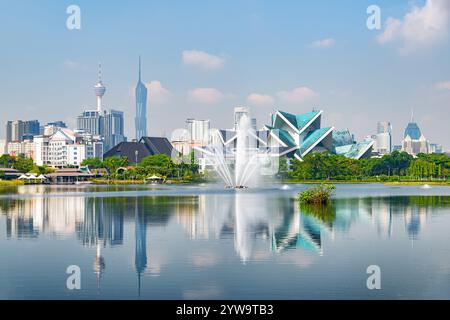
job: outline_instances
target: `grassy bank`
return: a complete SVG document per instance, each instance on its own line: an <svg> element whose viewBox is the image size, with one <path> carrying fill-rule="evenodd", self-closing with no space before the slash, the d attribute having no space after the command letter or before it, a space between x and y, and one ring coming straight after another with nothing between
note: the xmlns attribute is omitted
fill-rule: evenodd
<svg viewBox="0 0 450 320"><path fill-rule="evenodd" d="M288 184L373 184L396 185L422 185L426 184L431 185L450 186L450 181L403 181L391 181L369 180L284 180L283 183Z"/></svg>
<svg viewBox="0 0 450 320"><path fill-rule="evenodd" d="M146 182L142 180L121 180L109 179L111 180L103 179L92 179L91 182L96 185L141 185L146 184ZM201 180L202 181L194 180L166 180L165 184L175 185L186 184L195 184L200 183L205 181Z"/></svg>
<svg viewBox="0 0 450 320"><path fill-rule="evenodd" d="M412 181L406 182L408 181L400 182L402 181L398 182L387 182L383 184L388 185L413 185L411 186L419 185L421 186L427 184L427 185L440 186L450 186L450 181Z"/></svg>
<svg viewBox="0 0 450 320"><path fill-rule="evenodd" d="M0 180L0 187L3 186L11 186L24 185L25 183L24 181L20 180Z"/></svg>
<svg viewBox="0 0 450 320"><path fill-rule="evenodd" d="M94 184L99 185L129 185L144 184L146 183L142 180L116 180L110 179L112 180L102 179L91 179L93 180L89 180Z"/></svg>

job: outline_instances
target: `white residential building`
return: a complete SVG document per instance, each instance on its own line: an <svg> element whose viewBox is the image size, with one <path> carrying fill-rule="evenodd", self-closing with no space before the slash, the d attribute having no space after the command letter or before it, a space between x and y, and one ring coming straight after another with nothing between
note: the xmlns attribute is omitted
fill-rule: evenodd
<svg viewBox="0 0 450 320"><path fill-rule="evenodd" d="M0 156L4 154L7 154L7 146L6 141L5 139L1 139L0 142Z"/></svg>
<svg viewBox="0 0 450 320"><path fill-rule="evenodd" d="M12 156L18 156L22 155L26 157L31 158L34 160L35 154L35 148L34 141L30 140L26 140L21 142L17 141L13 142L9 142L7 145L7 154L11 155Z"/></svg>
<svg viewBox="0 0 450 320"><path fill-rule="evenodd" d="M43 136L38 136L34 138L35 148L35 163L38 165L48 165L54 167L80 166L83 160L90 158L97 157L102 158L103 150L103 144L101 140L91 135L73 131L69 129L61 128L58 131L49 137Z"/></svg>

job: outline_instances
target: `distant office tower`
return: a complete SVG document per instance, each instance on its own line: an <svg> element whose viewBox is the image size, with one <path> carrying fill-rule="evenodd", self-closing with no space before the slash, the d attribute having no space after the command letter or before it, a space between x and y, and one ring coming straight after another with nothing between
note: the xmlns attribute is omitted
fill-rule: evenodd
<svg viewBox="0 0 450 320"><path fill-rule="evenodd" d="M47 123L48 126L55 126L61 128L67 128L67 124L65 122L61 121L55 121Z"/></svg>
<svg viewBox="0 0 450 320"><path fill-rule="evenodd" d="M187 119L186 122L188 126L188 131L190 136L189 139L191 144L195 144L197 146L205 146L207 145L209 141L210 125L210 121L208 120L203 120Z"/></svg>
<svg viewBox="0 0 450 320"><path fill-rule="evenodd" d="M139 141L143 137L147 137L147 94L148 92L146 87L141 80L141 60L139 56L139 77L137 85L135 90L136 110L135 124L136 134L136 140Z"/></svg>
<svg viewBox="0 0 450 320"><path fill-rule="evenodd" d="M382 155L391 153L392 151L392 128L390 122L384 121L382 122L378 122L377 127L377 134L373 137L375 141L374 150L376 152L377 152Z"/></svg>
<svg viewBox="0 0 450 320"><path fill-rule="evenodd" d="M256 118L252 118L251 121L251 125L252 129L256 131L257 129L257 120Z"/></svg>
<svg viewBox="0 0 450 320"><path fill-rule="evenodd" d="M420 153L429 153L429 141L425 138L417 124L414 119L412 115L411 121L407 126L404 133L404 138L402 142L402 150L412 155L416 155Z"/></svg>
<svg viewBox="0 0 450 320"><path fill-rule="evenodd" d="M77 119L77 129L80 130L84 130L84 131L94 135L102 135L103 131L103 127L102 114L100 113L96 110L85 110L87 111L83 111L82 115L78 116Z"/></svg>
<svg viewBox="0 0 450 320"><path fill-rule="evenodd" d="M234 129L236 130L238 127L242 118L245 116L249 117L249 109L245 107L236 107L234 110Z"/></svg>
<svg viewBox="0 0 450 320"><path fill-rule="evenodd" d="M40 133L40 125L39 121L35 120L30 120L32 121L25 121L24 124L22 139L22 141L25 140L32 140L34 136L39 135Z"/></svg>
<svg viewBox="0 0 450 320"><path fill-rule="evenodd" d="M39 135L40 131L40 126L39 121L35 120L27 121L18 120L16 121L8 121L6 125L6 139L7 143L12 142L21 142L25 140L32 140L34 136Z"/></svg>
<svg viewBox="0 0 450 320"><path fill-rule="evenodd" d="M57 130L61 128L67 128L67 124L62 121L53 121L55 122L50 122L45 125L40 127L40 135L50 136L51 135L55 133L56 133Z"/></svg>
<svg viewBox="0 0 450 320"><path fill-rule="evenodd" d="M104 137L104 146L105 152L109 151L112 148L118 144L126 140L124 133L124 113L120 111L110 110L109 112L105 112L103 116L103 125L101 126L103 130L102 134Z"/></svg>
<svg viewBox="0 0 450 320"><path fill-rule="evenodd" d="M440 154L443 153L443 149L442 145L434 143L430 143L429 146L429 153L436 153Z"/></svg>
<svg viewBox="0 0 450 320"><path fill-rule="evenodd" d="M7 121L6 126L6 137L5 142L6 144L12 141L12 121Z"/></svg>

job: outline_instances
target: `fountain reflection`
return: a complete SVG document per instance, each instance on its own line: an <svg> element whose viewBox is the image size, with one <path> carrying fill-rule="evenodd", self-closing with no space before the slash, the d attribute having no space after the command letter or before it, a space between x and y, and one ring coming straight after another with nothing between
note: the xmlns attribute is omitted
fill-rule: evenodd
<svg viewBox="0 0 450 320"><path fill-rule="evenodd" d="M391 237L396 223L396 232L403 229L410 239L418 239L432 211L437 208L450 206L448 197L425 196L335 199L328 207L315 207L301 206L293 199L274 194L254 192L250 190L236 192L220 194L202 194L190 196L161 196L104 198L100 197L67 197L51 196L16 198L0 198L0 215L5 216L6 239L37 239L41 237L55 237L62 240L74 238L84 246L95 248L94 269L100 288L100 281L106 269L105 248L123 247L125 236L125 225L134 225L134 265L138 280L138 287L140 293L141 280L149 266L147 247L149 240L147 236L148 229L171 225L181 225L190 240L233 239L234 249L240 260L245 263L257 260L255 253L260 254L262 248L271 255L288 254L292 250L300 250L324 256L327 243L325 239L333 240L337 233L348 233L354 224L364 222L371 224L379 237Z"/></svg>

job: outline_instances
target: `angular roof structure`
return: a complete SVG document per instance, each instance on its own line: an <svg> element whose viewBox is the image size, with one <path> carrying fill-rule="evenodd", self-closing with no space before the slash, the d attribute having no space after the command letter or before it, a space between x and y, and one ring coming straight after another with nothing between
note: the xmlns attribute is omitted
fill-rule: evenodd
<svg viewBox="0 0 450 320"><path fill-rule="evenodd" d="M405 139L408 135L412 140L419 140L422 134L420 129L416 122L409 122L407 126L404 133L404 137Z"/></svg>
<svg viewBox="0 0 450 320"><path fill-rule="evenodd" d="M278 111L271 117L272 123L265 126L265 130L269 131L268 140L268 144L273 148L278 148L283 152L278 155L283 156L294 157L301 160L310 153L316 151L327 151L357 159L370 155L374 141L372 140L365 140L358 143L354 142L351 134L347 129L334 131L334 127L321 127L321 116L324 111L314 111L302 114L293 114L282 111Z"/></svg>

